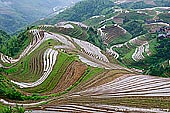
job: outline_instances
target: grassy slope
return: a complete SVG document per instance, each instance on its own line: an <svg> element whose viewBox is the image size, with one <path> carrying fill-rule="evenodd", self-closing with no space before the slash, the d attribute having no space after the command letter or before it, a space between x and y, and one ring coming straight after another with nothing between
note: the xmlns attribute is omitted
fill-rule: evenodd
<svg viewBox="0 0 170 113"><path fill-rule="evenodd" d="M3 70L5 71L5 74L7 74L9 78L13 79L14 80L25 82L32 82L37 80L42 76L40 75L36 75L36 73L32 72L31 71L29 66L30 64L31 58L36 57L34 58L38 57L38 58L40 57L39 54L43 54L47 48L50 48L54 46L55 45L59 45L61 44L57 42L52 40L47 40L49 41L44 42L41 46L34 51L34 52L27 56L22 58L20 61L21 62L16 63L18 64L13 67L8 69ZM38 66L41 66L39 63ZM50 43L50 47L49 45L48 43ZM35 63L33 62L31 62L31 63ZM35 65L37 64L32 64ZM38 60L40 60L39 58Z"/></svg>
<svg viewBox="0 0 170 113"><path fill-rule="evenodd" d="M57 63L56 63L52 72L49 76L41 85L37 86L38 87L24 89L26 92L39 93L51 91L53 88L54 90L54 88L59 81L61 77L65 72L69 64L70 64L75 60L75 56L70 56L64 53L60 53L57 59Z"/></svg>
<svg viewBox="0 0 170 113"><path fill-rule="evenodd" d="M83 78L82 82L86 82L88 80L92 77L98 74L99 73L104 71L104 69L99 68L95 68L93 69Z"/></svg>
<svg viewBox="0 0 170 113"><path fill-rule="evenodd" d="M126 42L132 38L132 35L128 32L124 35L120 35L120 36L116 38L115 36L114 39L109 45L111 46L116 44L120 44Z"/></svg>

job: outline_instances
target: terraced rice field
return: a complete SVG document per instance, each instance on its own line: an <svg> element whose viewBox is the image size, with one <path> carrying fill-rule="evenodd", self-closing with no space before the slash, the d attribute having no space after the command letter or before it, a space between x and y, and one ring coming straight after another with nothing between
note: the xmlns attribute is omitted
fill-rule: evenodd
<svg viewBox="0 0 170 113"><path fill-rule="evenodd" d="M44 93L50 91L52 91L56 86L60 80L62 76L66 73L67 68L74 60L74 56L72 57L73 56L69 56L63 53L60 53L57 59L57 61L53 68L53 70L50 74L49 72L49 77L44 80L45 81L40 84L40 85L30 88L24 89L25 91L30 92Z"/></svg>
<svg viewBox="0 0 170 113"><path fill-rule="evenodd" d="M77 23L71 22L65 22L63 23L58 23L57 25L53 26L49 25L51 26L46 25L48 26L39 26L38 29L43 30L50 32L63 34L79 39L87 40L88 35L87 34L85 30L83 30L88 28L86 27L82 24L82 25Z"/></svg>
<svg viewBox="0 0 170 113"><path fill-rule="evenodd" d="M16 84L21 88L25 88L34 87L39 85L45 81L47 79L53 68L53 67L55 64L57 58L58 52L54 50L50 49L47 49L44 54L43 56L44 62L43 60L44 64L44 67L43 65L44 69L43 72L44 72L41 78L35 82L31 83L23 83L15 82L11 80L12 83Z"/></svg>
<svg viewBox="0 0 170 113"><path fill-rule="evenodd" d="M146 56L143 54L147 54L145 55L150 56L152 54L150 49L151 49L149 42L146 40L142 38L146 36L140 36L135 38L134 38L130 40L129 41L122 44L119 44L111 46L110 50L109 48L107 52L112 55L113 55L113 57L117 59L121 56L122 57L124 57L126 63L129 58L131 61L131 59L134 60L130 62L136 61L134 62L136 62L145 58ZM134 49L134 51L131 55L131 53Z"/></svg>
<svg viewBox="0 0 170 113"><path fill-rule="evenodd" d="M138 108L134 107L118 106L108 105L102 104L98 105L94 104L87 104L83 105L79 104L66 104L68 105L63 105L51 107L45 108L45 110L47 110L49 112L58 112L56 113L61 112L86 112L91 113L98 112L107 113L105 112L110 113L126 112L141 112L139 113L145 112L152 113L150 112L163 113L169 113L165 111L168 109L160 110L162 109L150 109ZM35 113L37 112L36 110ZM34 113L34 111L32 112Z"/></svg>
<svg viewBox="0 0 170 113"><path fill-rule="evenodd" d="M99 59L105 62L109 62L109 61L106 56L102 54L100 49L92 44L88 42L79 40L77 39L73 39L75 43L81 47L82 48L81 51L89 55L90 56L95 57L93 58Z"/></svg>
<svg viewBox="0 0 170 113"><path fill-rule="evenodd" d="M150 112L163 113L167 113L170 111L169 106L170 104L168 103L170 94L169 87L170 83L169 82L170 78L162 78L145 75L140 75L129 73L125 71L120 72L120 69L109 74L105 72L104 74L106 77L102 76L102 74L97 76L93 77L84 83L80 83L76 88L66 95L63 96L51 101L46 106L45 104L44 109L49 111L66 112L116 112L114 113L121 112L145 112L152 113ZM112 80L111 81L108 77L112 78ZM122 75L119 74L122 73ZM113 77L110 76L112 75Z"/></svg>
<svg viewBox="0 0 170 113"><path fill-rule="evenodd" d="M111 44L114 43L112 44L124 42L128 40L129 38L130 40L130 34L129 37L127 31L118 25L114 25L112 26L104 26L99 29L98 28L99 33L101 36L103 40L106 44ZM127 38L126 36L127 34Z"/></svg>
<svg viewBox="0 0 170 113"><path fill-rule="evenodd" d="M57 50L61 51L63 49L67 50L70 49L74 49L77 45L81 47L82 54L86 54L90 56L93 60L88 59L82 60L83 57L79 60L95 68L97 64L100 67L105 68L105 64L99 63L101 64L95 63L96 60L100 60L104 62L109 62L109 61L105 55L101 53L101 50L97 47L87 42L78 40L79 39L73 39L69 37L65 37L60 35L48 32L43 32L43 35L41 36L37 29L29 31L35 35L33 39L35 38L38 40L33 40L30 44L35 45L32 49L28 54L28 58L26 58L26 62L22 60L17 65L7 71L10 76L12 76L15 72L16 78L20 75L21 76L26 74L24 73L32 73L32 75L39 75L36 79L36 81L34 77L34 81L30 80L26 77L28 81L32 81L29 83L21 80L25 78L19 79L17 81L11 80L11 82L17 85L21 88L24 88L24 91L28 92L32 93L30 92L44 93L48 91L57 92L61 92L67 89L68 88L81 78L81 77L85 72L87 68L83 69L82 67L82 71L81 74L75 75L73 75L80 72L75 72L76 65L73 64L77 62L75 62L78 57L74 56L69 56L66 54L62 53L57 53L59 52ZM68 80L66 79L70 77L73 76L73 81L69 80L68 82L71 84L65 85L67 84L63 85L62 86L63 82L62 83L59 81L63 79ZM47 41L52 39L56 41L56 44L61 44L59 45L55 45L55 43L49 42L44 49L41 45ZM24 69L22 73L19 72L21 71L17 71L17 69L20 65L24 65L23 69ZM74 69L74 71L72 70L74 73L68 73L66 72L70 69ZM35 55L31 55L36 51L40 53ZM35 37L42 37L40 41ZM95 62L92 65L88 63L91 62ZM31 64L27 64L30 60ZM55 89L56 85L59 89ZM88 45L86 47L86 49L84 45ZM82 64L81 63L78 62L78 64ZM57 57L58 54L60 55Z"/></svg>
<svg viewBox="0 0 170 113"><path fill-rule="evenodd" d="M140 38L138 37L129 41L131 44L141 45L140 46L136 48L135 52L133 53L132 58L134 61L138 61L143 59L146 57L143 55L146 51L146 53L149 57L151 54L150 50L149 49L149 45L148 41L143 41L137 38Z"/></svg>
<svg viewBox="0 0 170 113"><path fill-rule="evenodd" d="M2 99L0 99L1 103L9 105L24 105L28 109L37 109L41 110L32 112L44 112L44 110L51 112L108 112L112 113L116 112L152 112L165 113L169 109L170 93L170 78L163 78L146 75L141 75L137 72L123 67L117 64L112 64L104 53L99 48L88 42L62 35L54 33L35 29L30 31L34 36L30 44L19 57L17 61L2 54L1 55L1 62L12 64L11 68L4 68L5 72L2 74L8 77L15 84L19 86L18 90L30 95L36 93L49 97L45 100L31 102L29 101L19 102ZM125 43L112 46L110 50L110 54L115 55L117 59L119 55L115 54L113 48L121 48L123 47L128 48L136 47L137 51L134 56L135 59L140 59L144 50L148 55L150 54L148 42L135 38ZM157 108L159 109L152 109Z"/></svg>
<svg viewBox="0 0 170 113"><path fill-rule="evenodd" d="M125 75L113 81L105 84L102 84L102 86L100 86L83 91L76 93L78 94L86 96L90 96L96 98L104 98L119 97L123 97L130 96L128 97L139 96L169 96L170 94L170 90L169 86L170 84L169 79L160 79L156 77L149 76L143 75L137 75L133 76L129 75ZM133 87L132 85L133 83Z"/></svg>

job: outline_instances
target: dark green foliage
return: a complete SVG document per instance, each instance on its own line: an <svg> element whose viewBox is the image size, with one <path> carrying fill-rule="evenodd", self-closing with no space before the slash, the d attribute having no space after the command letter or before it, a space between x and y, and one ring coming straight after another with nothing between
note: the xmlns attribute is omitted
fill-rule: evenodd
<svg viewBox="0 0 170 113"><path fill-rule="evenodd" d="M71 8L70 8L50 19L45 20L45 22L43 19L42 23L47 23L54 24L60 21L76 21L80 22L84 21L89 18L93 16L100 15L103 13L101 12L107 8L112 7L113 7L114 3L112 1L108 0L85 0L83 1L78 3L74 6Z"/></svg>
<svg viewBox="0 0 170 113"><path fill-rule="evenodd" d="M11 37L5 32L1 30L0 31L0 52L5 52L6 50L6 44Z"/></svg>
<svg viewBox="0 0 170 113"><path fill-rule="evenodd" d="M4 31L0 31L0 52L1 52L6 55L11 56L15 56L27 46L30 39L29 38L28 31L21 32L17 37L15 36L11 37L6 33Z"/></svg>
<svg viewBox="0 0 170 113"><path fill-rule="evenodd" d="M148 73L154 75L163 76L165 75L166 77L165 73L169 73L170 75L170 65L166 66L164 66L163 62L169 60L170 58L170 38L165 39L161 40L157 43L159 43L159 46L156 48L157 52L157 53L154 57L153 55L153 59L151 56L150 60L152 60L152 64L153 64L150 68L149 66L149 70Z"/></svg>
<svg viewBox="0 0 170 113"><path fill-rule="evenodd" d="M156 48L158 53L156 56L157 57L161 59L162 60L166 60L170 59L170 38L166 38L162 40L161 40L157 43L159 43L159 46Z"/></svg>
<svg viewBox="0 0 170 113"><path fill-rule="evenodd" d="M25 112L25 108L24 110L23 106L19 106L17 105L14 107L10 107L12 106L7 107L2 110L2 113L24 113Z"/></svg>
<svg viewBox="0 0 170 113"><path fill-rule="evenodd" d="M0 31L0 48L2 43L3 44L5 41L10 39L10 36L5 32L1 30Z"/></svg>
<svg viewBox="0 0 170 113"><path fill-rule="evenodd" d="M22 94L17 91L16 90L13 86L13 84L11 84L11 82L4 77L5 76L0 75L0 97L4 97L14 100L23 100L22 95Z"/></svg>
<svg viewBox="0 0 170 113"><path fill-rule="evenodd" d="M165 22L170 23L170 13L162 13L157 16Z"/></svg>
<svg viewBox="0 0 170 113"><path fill-rule="evenodd" d="M37 94L34 94L30 96L26 96L22 94L18 91L16 89L14 86L14 84L13 84L5 77L1 75L0 76L0 97L7 98L13 100L21 100L19 101L26 100L38 100L47 98L47 96L41 96Z"/></svg>
<svg viewBox="0 0 170 113"><path fill-rule="evenodd" d="M140 67L145 69L145 74L155 75L159 76L170 77L170 76L166 74L170 74L170 65L169 67L168 61L170 58L170 38L166 38L162 40L159 40L157 43L159 44L156 48L157 53L141 61L131 64L133 66L135 66ZM167 63L165 63L166 61Z"/></svg>
<svg viewBox="0 0 170 113"><path fill-rule="evenodd" d="M169 75L166 75L166 72L168 74L169 73L170 75L170 66L165 67L161 64L155 64L157 65L153 65L149 67L148 71L146 71L146 74L153 75L155 75L165 77L170 77Z"/></svg>
<svg viewBox="0 0 170 113"><path fill-rule="evenodd" d="M7 49L6 45L7 45L9 39L11 39L11 37L5 32L1 30L0 31L0 52L3 53L7 53L6 50L7 52L6 48Z"/></svg>
<svg viewBox="0 0 170 113"><path fill-rule="evenodd" d="M156 4L157 5L161 7L170 7L170 1L168 0L154 0L154 1Z"/></svg>
<svg viewBox="0 0 170 113"><path fill-rule="evenodd" d="M103 50L105 50L106 47L105 47L101 38L98 34L97 36L97 31L95 30L91 27L90 27L87 32L88 36L88 37L87 41L97 46Z"/></svg>
<svg viewBox="0 0 170 113"><path fill-rule="evenodd" d="M133 20L129 22L128 22L122 26L134 37L147 33L147 31L143 26L144 22L142 21Z"/></svg>
<svg viewBox="0 0 170 113"><path fill-rule="evenodd" d="M153 5L147 4L143 1L138 1L140 2L132 2L120 4L119 7L126 9L137 9L150 8L155 6Z"/></svg>

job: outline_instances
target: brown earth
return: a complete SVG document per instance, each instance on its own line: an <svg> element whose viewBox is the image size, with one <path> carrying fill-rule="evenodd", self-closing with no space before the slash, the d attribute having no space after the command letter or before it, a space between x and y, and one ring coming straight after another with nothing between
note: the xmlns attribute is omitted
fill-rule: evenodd
<svg viewBox="0 0 170 113"><path fill-rule="evenodd" d="M109 44L110 43L115 39L120 37L121 36L125 35L124 30L117 26L107 26L106 28L102 28L102 31L107 34L106 37L106 39L103 39L105 43Z"/></svg>
<svg viewBox="0 0 170 113"><path fill-rule="evenodd" d="M71 86L77 81L80 79L87 69L87 66L84 64L77 61L75 62L73 62L67 69L65 73L62 77L59 82L55 88L52 92L53 93L61 92L64 91Z"/></svg>

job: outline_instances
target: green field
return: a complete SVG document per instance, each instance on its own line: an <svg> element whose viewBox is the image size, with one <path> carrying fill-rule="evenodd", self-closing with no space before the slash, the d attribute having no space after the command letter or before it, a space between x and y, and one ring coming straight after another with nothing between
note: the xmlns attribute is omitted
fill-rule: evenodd
<svg viewBox="0 0 170 113"><path fill-rule="evenodd" d="M57 62L54 67L52 72L46 80L40 85L33 88L30 88L24 89L24 91L32 93L41 93L48 92L54 89L57 84L62 76L66 71L67 67L74 61L75 61L76 57L71 55L68 55L64 53L61 53L58 55Z"/></svg>

